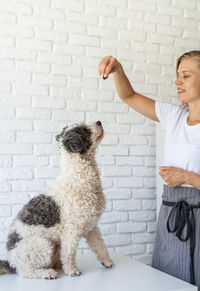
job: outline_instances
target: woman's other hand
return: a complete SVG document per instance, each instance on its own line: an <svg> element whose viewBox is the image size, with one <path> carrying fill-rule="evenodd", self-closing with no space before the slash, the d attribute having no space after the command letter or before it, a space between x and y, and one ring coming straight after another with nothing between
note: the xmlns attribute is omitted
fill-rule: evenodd
<svg viewBox="0 0 200 291"><path fill-rule="evenodd" d="M185 184L186 178L186 171L180 168L178 168L171 166L161 166L163 167L159 167L159 174L165 182L169 187L177 187L183 185L181 184Z"/></svg>
<svg viewBox="0 0 200 291"><path fill-rule="evenodd" d="M111 56L107 56L103 58L99 64L98 69L99 74L105 79L108 78L109 74L113 73L121 69L122 68L121 64L117 61L117 59Z"/></svg>

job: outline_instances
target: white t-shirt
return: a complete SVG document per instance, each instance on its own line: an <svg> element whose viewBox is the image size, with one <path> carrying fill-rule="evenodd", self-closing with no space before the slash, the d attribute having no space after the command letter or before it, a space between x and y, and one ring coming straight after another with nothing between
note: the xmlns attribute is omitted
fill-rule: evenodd
<svg viewBox="0 0 200 291"><path fill-rule="evenodd" d="M189 126L187 123L188 112L180 107L176 105L166 103L156 102L155 105L156 114L161 124L161 128L165 130L164 156L164 166L172 166L184 169L185 170L193 172L200 175L200 124ZM181 185L184 186L191 186L189 185Z"/></svg>

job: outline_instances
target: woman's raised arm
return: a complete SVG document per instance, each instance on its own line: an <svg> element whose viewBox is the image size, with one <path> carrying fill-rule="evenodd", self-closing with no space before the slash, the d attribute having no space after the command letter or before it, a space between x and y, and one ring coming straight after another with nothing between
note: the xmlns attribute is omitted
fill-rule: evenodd
<svg viewBox="0 0 200 291"><path fill-rule="evenodd" d="M98 69L99 73L104 79L108 78L109 74L113 73L115 85L117 91L120 98L127 104L135 110L145 116L155 121L159 121L156 115L155 108L155 101L152 99L135 92L130 83L127 77L124 72L122 65L117 61L117 59L111 56L107 56L103 58L99 64Z"/></svg>

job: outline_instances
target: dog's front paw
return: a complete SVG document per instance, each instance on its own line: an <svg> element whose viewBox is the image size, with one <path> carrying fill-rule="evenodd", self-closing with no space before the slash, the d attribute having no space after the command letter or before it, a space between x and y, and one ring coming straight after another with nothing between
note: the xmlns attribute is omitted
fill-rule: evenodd
<svg viewBox="0 0 200 291"><path fill-rule="evenodd" d="M53 280L51 279L56 279L57 277L57 272L53 269L49 269L45 271L43 277L46 279Z"/></svg>
<svg viewBox="0 0 200 291"><path fill-rule="evenodd" d="M113 268L115 265L112 260L109 259L105 259L101 261L102 265L107 268Z"/></svg>
<svg viewBox="0 0 200 291"><path fill-rule="evenodd" d="M75 277L75 276L79 276L83 273L80 272L82 271L77 270L73 271L70 275L70 276Z"/></svg>
<svg viewBox="0 0 200 291"><path fill-rule="evenodd" d="M72 277L79 276L82 274L80 270L76 269L75 270L65 271L65 274Z"/></svg>

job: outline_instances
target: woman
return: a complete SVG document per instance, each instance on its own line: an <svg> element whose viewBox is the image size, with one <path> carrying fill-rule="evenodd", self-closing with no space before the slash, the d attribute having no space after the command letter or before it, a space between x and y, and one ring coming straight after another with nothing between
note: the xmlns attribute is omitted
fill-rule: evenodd
<svg viewBox="0 0 200 291"><path fill-rule="evenodd" d="M177 76L175 83L177 87L179 102L187 104L188 110L176 105L157 102L134 91L124 72L121 64L112 56L108 56L102 59L99 65L99 73L105 80L112 72L117 91L121 99L136 111L153 120L161 123L161 126L165 131L164 166L159 167L159 173L164 181L164 186L162 198L163 200L160 211L157 226L157 232L155 246L153 255L152 266L171 275L196 285L200 287L200 51L192 51L184 54L178 58L176 70Z"/></svg>

